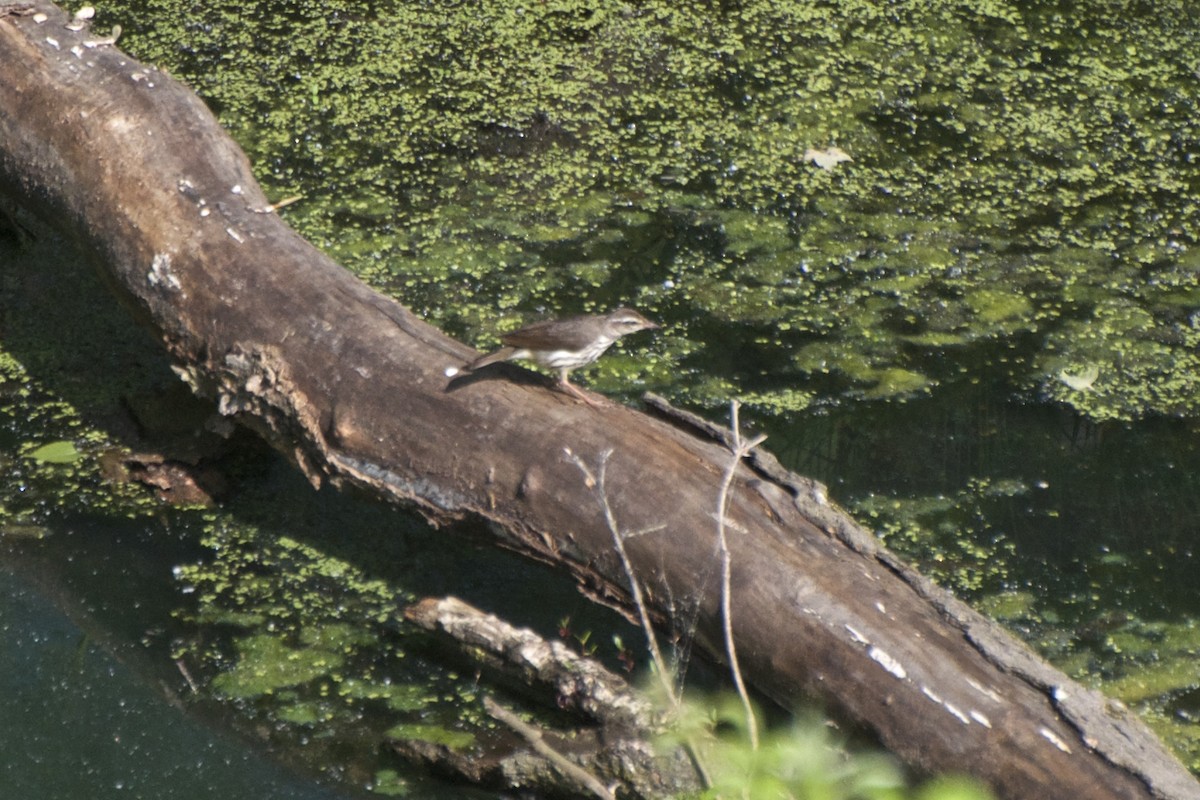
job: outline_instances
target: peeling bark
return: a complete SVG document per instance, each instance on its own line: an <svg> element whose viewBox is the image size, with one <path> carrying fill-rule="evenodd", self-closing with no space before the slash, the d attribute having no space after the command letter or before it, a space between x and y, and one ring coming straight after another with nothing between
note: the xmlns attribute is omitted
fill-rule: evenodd
<svg viewBox="0 0 1200 800"><path fill-rule="evenodd" d="M500 543L570 572L589 595L629 612L627 583L596 499L563 448L594 466L608 450L608 497L623 531L656 530L628 540L627 548L654 614L668 626L694 622L697 641L720 659L722 635L714 563L716 497L729 450L675 412L666 420L612 404L597 409L557 393L514 366L448 383L443 372L476 356L390 299L379 296L295 234L270 209L245 157L191 92L164 74L137 62L86 30L69 31L63 10L39 1L21 7L48 15L44 23L0 5L0 191L35 212L93 253L115 289L160 338L185 381L292 457L313 483L353 484L419 510L436 528L467 518L488 520ZM1049 667L1012 637L914 572L827 500L820 487L783 471L764 453L739 468L730 491L733 631L744 674L760 691L791 708L819 698L830 708L870 728L900 757L923 770L971 772L1008 798L1197 798L1200 786L1131 713Z"/></svg>
<svg viewBox="0 0 1200 800"><path fill-rule="evenodd" d="M536 728L538 739L558 755L596 779L602 786L621 785L623 797L639 797L647 800L701 791L702 787L688 755L681 751L656 754L652 741L659 728L648 703L623 680L592 659L574 653L560 642L549 642L531 631L518 629L455 598L427 599L407 609L405 618L424 629L442 634L457 643L476 667L502 674L537 692L540 707L572 714L571 727ZM517 736L497 735L464 753L415 741L392 743L398 752L465 779L505 789L523 787L565 794L577 791L583 782L532 749L529 730ZM508 719L505 725L521 727Z"/></svg>

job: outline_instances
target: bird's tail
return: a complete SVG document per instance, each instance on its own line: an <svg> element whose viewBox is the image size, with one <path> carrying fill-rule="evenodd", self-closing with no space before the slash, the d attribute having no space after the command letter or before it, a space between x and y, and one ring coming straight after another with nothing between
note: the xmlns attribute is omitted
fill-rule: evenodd
<svg viewBox="0 0 1200 800"><path fill-rule="evenodd" d="M468 371L473 371L491 364L509 360L517 350L517 348L509 347L502 347L502 348L482 356L467 364L462 368Z"/></svg>

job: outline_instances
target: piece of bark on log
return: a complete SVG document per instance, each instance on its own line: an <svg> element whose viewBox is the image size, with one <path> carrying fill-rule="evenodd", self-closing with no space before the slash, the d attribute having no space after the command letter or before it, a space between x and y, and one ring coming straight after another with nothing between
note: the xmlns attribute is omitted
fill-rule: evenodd
<svg viewBox="0 0 1200 800"><path fill-rule="evenodd" d="M0 191L35 211L96 256L110 282L163 341L184 380L292 457L313 482L351 483L417 508L435 527L466 518L486 518L502 544L570 571L590 595L628 611L626 581L595 497L564 453L564 447L594 467L609 450L607 486L622 530L657 530L629 540L627 547L655 614L670 625L682 611L694 615L698 641L720 658L722 636L714 569L715 497L730 453L717 442L622 406L591 408L510 367L447 386L443 371L476 354L371 290L304 241L271 212L244 156L193 94L163 73L135 61L87 30L69 31L64 11L41 1L23 6L48 15L41 25L28 15L0 14ZM1066 679L997 627L915 574L803 482L749 463L736 473L729 506L734 634L745 675L761 692L793 708L815 697L870 728L899 756L923 770L970 772L1009 798L1197 798L1200 786L1128 710Z"/></svg>
<svg viewBox="0 0 1200 800"><path fill-rule="evenodd" d="M547 641L530 630L519 629L456 598L429 598L407 608L404 617L420 627L451 639L469 656L473 667L489 670L489 683L496 683L496 674L511 678L544 709L556 709L570 716L570 726L539 730L543 743L605 785L621 785L623 796L651 799L697 793L702 787L690 757L683 750L658 752L652 743L661 726L647 700L595 660L575 653L560 642ZM459 750L414 740L397 741L392 744L398 752L456 776L499 788L521 788L568 794L581 783L552 762L530 751L529 736L496 735L482 738L468 750Z"/></svg>

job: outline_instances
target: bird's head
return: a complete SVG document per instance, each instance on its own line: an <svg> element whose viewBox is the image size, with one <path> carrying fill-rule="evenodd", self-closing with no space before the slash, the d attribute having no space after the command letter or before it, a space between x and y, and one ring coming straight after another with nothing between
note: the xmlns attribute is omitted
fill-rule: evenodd
<svg viewBox="0 0 1200 800"><path fill-rule="evenodd" d="M614 338L618 338L627 334L642 330L659 328L659 325L649 320L636 311L626 308L617 308L606 315L606 323L613 334Z"/></svg>

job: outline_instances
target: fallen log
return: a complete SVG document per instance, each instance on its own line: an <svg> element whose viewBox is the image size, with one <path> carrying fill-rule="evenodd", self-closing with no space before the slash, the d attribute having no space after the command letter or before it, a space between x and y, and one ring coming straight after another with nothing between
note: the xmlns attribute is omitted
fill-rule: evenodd
<svg viewBox="0 0 1200 800"><path fill-rule="evenodd" d="M0 193L51 222L94 256L118 293L159 337L185 382L292 457L313 483L352 484L419 510L436 528L464 519L487 519L499 543L570 572L589 595L632 614L628 580L612 536L645 530L624 545L650 610L661 624L694 630L697 641L719 660L725 652L716 555L717 496L732 455L707 425L658 404L666 419L610 404L595 408L554 391L511 366L448 383L443 373L477 354L376 293L296 235L273 213L245 158L197 97L170 77L127 56L47 2L0 6ZM827 707L873 730L890 750L921 770L969 772L1008 798L1197 798L1200 786L1128 710L1068 680L1012 637L911 570L827 500L820 487L784 471L763 453L737 467L728 494L731 629L745 678L788 708L820 698ZM610 521L579 466L603 464Z"/></svg>

